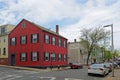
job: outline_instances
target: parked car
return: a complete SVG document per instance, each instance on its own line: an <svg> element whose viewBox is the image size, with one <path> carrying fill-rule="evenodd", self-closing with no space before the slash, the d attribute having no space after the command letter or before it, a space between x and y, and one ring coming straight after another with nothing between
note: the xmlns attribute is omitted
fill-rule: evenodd
<svg viewBox="0 0 120 80"><path fill-rule="evenodd" d="M112 70L112 63L104 63L107 69L108 67L110 73Z"/></svg>
<svg viewBox="0 0 120 80"><path fill-rule="evenodd" d="M83 68L83 65L79 63L71 63L70 66L71 69L79 69Z"/></svg>
<svg viewBox="0 0 120 80"><path fill-rule="evenodd" d="M93 74L97 74L105 76L105 75L109 73L109 69L105 67L107 66L104 64L93 64L89 66L88 69L88 75Z"/></svg>
<svg viewBox="0 0 120 80"><path fill-rule="evenodd" d="M118 67L120 67L120 61L116 61Z"/></svg>
<svg viewBox="0 0 120 80"><path fill-rule="evenodd" d="M113 63L114 67L115 68L119 67L118 66L117 62L115 62Z"/></svg>

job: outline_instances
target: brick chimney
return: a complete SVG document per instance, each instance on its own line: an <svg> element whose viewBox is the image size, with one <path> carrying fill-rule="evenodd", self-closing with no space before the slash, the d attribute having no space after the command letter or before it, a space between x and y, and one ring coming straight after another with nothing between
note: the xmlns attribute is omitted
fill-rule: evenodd
<svg viewBox="0 0 120 80"><path fill-rule="evenodd" d="M75 38L74 40L75 44L77 40Z"/></svg>
<svg viewBox="0 0 120 80"><path fill-rule="evenodd" d="M56 25L56 33L59 34L59 25Z"/></svg>

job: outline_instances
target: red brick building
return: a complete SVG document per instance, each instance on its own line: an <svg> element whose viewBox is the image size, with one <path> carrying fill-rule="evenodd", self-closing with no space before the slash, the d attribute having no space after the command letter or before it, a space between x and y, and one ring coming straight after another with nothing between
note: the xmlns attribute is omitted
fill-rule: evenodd
<svg viewBox="0 0 120 80"><path fill-rule="evenodd" d="M66 66L68 62L67 56L67 39L60 35L59 34L59 28L57 24L56 27L56 32L50 30L33 23L27 20L23 19L15 28L9 35L9 57L10 65L22 66L39 67L43 67L58 66Z"/></svg>

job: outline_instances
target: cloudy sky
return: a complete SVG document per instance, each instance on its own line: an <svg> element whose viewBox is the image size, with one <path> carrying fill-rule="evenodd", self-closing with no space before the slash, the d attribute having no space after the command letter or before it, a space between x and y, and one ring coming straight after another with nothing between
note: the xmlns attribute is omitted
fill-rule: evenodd
<svg viewBox="0 0 120 80"><path fill-rule="evenodd" d="M116 49L120 49L120 38L119 40L120 34L120 0L0 0L0 25L5 24L12 24L16 25L24 18L28 20L38 24L52 30L55 30L55 25L58 24L59 26L61 36L62 35L69 39L68 40L68 41L73 42L75 38L79 40L80 35L80 31L82 28L95 27L102 26L110 24L113 24L114 30L114 46Z"/></svg>

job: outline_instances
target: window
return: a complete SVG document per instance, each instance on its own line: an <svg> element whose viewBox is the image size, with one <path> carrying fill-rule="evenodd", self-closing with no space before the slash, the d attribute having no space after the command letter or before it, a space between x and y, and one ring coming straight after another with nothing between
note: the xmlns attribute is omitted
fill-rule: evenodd
<svg viewBox="0 0 120 80"><path fill-rule="evenodd" d="M56 40L54 36L52 39L52 44L55 45L56 44Z"/></svg>
<svg viewBox="0 0 120 80"><path fill-rule="evenodd" d="M36 52L32 52L32 56L31 54L32 58L31 56L32 60L33 61L37 61L38 59L38 53Z"/></svg>
<svg viewBox="0 0 120 80"><path fill-rule="evenodd" d="M27 42L26 38L28 37L25 36L21 36L21 44L26 44Z"/></svg>
<svg viewBox="0 0 120 80"><path fill-rule="evenodd" d="M67 59L66 55L64 53L64 61L68 60Z"/></svg>
<svg viewBox="0 0 120 80"><path fill-rule="evenodd" d="M55 61L56 59L56 54L54 53L51 54L52 61Z"/></svg>
<svg viewBox="0 0 120 80"><path fill-rule="evenodd" d="M6 48L3 48L3 55L6 55Z"/></svg>
<svg viewBox="0 0 120 80"><path fill-rule="evenodd" d="M66 41L64 41L64 48L66 48Z"/></svg>
<svg viewBox="0 0 120 80"><path fill-rule="evenodd" d="M6 41L5 37L3 40L4 44Z"/></svg>
<svg viewBox="0 0 120 80"><path fill-rule="evenodd" d="M49 61L50 59L50 54L47 52L45 52L44 57L45 55L44 59L45 61Z"/></svg>
<svg viewBox="0 0 120 80"><path fill-rule="evenodd" d="M25 53L21 53L21 57L20 55L21 59L20 57L21 61L26 61L27 59L27 54Z"/></svg>
<svg viewBox="0 0 120 80"><path fill-rule="evenodd" d="M49 35L46 34L45 37L45 43L50 43L50 39Z"/></svg>
<svg viewBox="0 0 120 80"><path fill-rule="evenodd" d="M11 45L16 45L16 38L14 37L15 38L11 38Z"/></svg>
<svg viewBox="0 0 120 80"><path fill-rule="evenodd" d="M6 27L2 27L4 28L1 28L1 34L5 33L6 31Z"/></svg>
<svg viewBox="0 0 120 80"><path fill-rule="evenodd" d="M38 34L32 34L32 43L37 43L38 41Z"/></svg>
<svg viewBox="0 0 120 80"><path fill-rule="evenodd" d="M22 22L22 28L25 28L26 26L25 22Z"/></svg>
<svg viewBox="0 0 120 80"><path fill-rule="evenodd" d="M63 46L62 45L62 41L60 39L58 42L59 47Z"/></svg>
<svg viewBox="0 0 120 80"><path fill-rule="evenodd" d="M62 54L58 54L58 60L61 61L62 61Z"/></svg>

